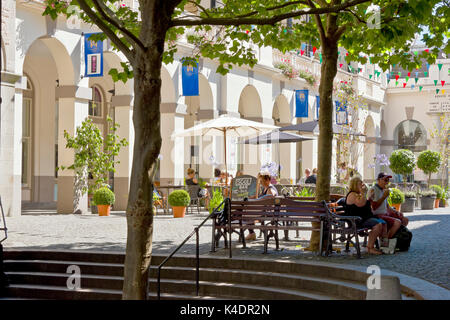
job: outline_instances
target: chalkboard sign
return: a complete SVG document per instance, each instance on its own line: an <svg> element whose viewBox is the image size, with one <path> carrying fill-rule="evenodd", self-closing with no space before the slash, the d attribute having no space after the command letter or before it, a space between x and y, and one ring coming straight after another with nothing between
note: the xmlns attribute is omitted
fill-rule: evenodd
<svg viewBox="0 0 450 320"><path fill-rule="evenodd" d="M243 175L233 179L232 184L232 189L231 196L232 200L242 200L245 198L249 198L256 195L256 190L257 180L255 177L248 175Z"/></svg>

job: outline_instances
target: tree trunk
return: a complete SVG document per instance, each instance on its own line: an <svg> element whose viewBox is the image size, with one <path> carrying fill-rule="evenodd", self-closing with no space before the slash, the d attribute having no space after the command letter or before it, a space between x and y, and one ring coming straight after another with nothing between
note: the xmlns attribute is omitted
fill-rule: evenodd
<svg viewBox="0 0 450 320"><path fill-rule="evenodd" d="M332 129L333 119L333 82L337 72L338 48L337 44L338 40L333 38L327 38L322 44L322 53L323 59L321 69L321 79L319 88L320 100L320 104L319 127L320 131L318 143L318 169L315 201L329 200L330 190L330 185L332 161L332 147L333 133ZM319 232L313 231L311 236L309 249L316 252L319 248L320 235ZM313 227L320 227L319 223L314 223Z"/></svg>
<svg viewBox="0 0 450 320"><path fill-rule="evenodd" d="M157 160L161 146L160 119L160 110L161 70L165 36L168 26L169 19L171 15L162 1L144 1L141 5L142 14L146 17L142 22L140 38L146 48L145 50L137 49L135 59L133 63L134 81L134 100L133 121L135 132L134 150L128 203L127 208L127 240L124 272L123 299L142 300L147 299L148 272L151 260L153 225L153 208L152 204L153 180L157 166Z"/></svg>

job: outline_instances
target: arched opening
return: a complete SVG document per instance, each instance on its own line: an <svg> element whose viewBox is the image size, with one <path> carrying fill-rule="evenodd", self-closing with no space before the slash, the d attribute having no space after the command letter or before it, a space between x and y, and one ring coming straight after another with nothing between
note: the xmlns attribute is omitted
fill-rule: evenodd
<svg viewBox="0 0 450 320"><path fill-rule="evenodd" d="M427 135L425 127L418 121L414 120L405 120L397 125L394 131L394 147L397 149L408 149L414 152L420 152L426 150L427 146Z"/></svg>
<svg viewBox="0 0 450 320"><path fill-rule="evenodd" d="M284 183L289 184L292 182L289 180L293 175L291 172L291 163L292 159L291 154L295 154L295 144L291 143L277 143L272 145L271 144L272 154L272 160L278 164L281 165L280 176ZM282 94L281 94L276 97L273 108L272 114L272 118L274 121L274 125L279 126L283 126L287 125L291 123L291 116L288 99Z"/></svg>
<svg viewBox="0 0 450 320"><path fill-rule="evenodd" d="M250 145L241 144L238 153L238 169L242 170L246 173L254 175L260 170L262 164L271 161L271 145ZM262 106L260 96L255 87L251 85L247 85L242 91L239 98L239 102L238 111L241 117L242 118L254 121L260 121L262 114Z"/></svg>
<svg viewBox="0 0 450 320"><path fill-rule="evenodd" d="M364 127L364 133L366 137L366 141L364 145L364 152L363 157L364 167L363 174L364 180L371 181L375 179L375 168L371 167L373 166L376 152L375 137L375 129L374 122L371 116L367 116Z"/></svg>
<svg viewBox="0 0 450 320"><path fill-rule="evenodd" d="M57 86L74 86L74 71L71 58L63 44L55 38L43 37L34 41L28 49L23 62L23 72L30 81L29 82L23 96L23 111L22 126L26 129L23 136L25 145L22 156L24 161L22 170L24 175L28 172L27 177L22 177L23 184L22 191L22 199L25 201L55 204L57 197L57 190L58 140L58 103L55 93ZM26 146L27 142L31 145Z"/></svg>
<svg viewBox="0 0 450 320"><path fill-rule="evenodd" d="M238 111L242 118L247 118L254 121L254 118L260 118L262 114L262 109L261 100L259 95L255 87L251 85L247 85L241 93L239 100L239 104Z"/></svg>
<svg viewBox="0 0 450 320"><path fill-rule="evenodd" d="M214 110L214 101L211 87L206 77L201 73L199 73L199 96L186 96L184 101L187 106L184 124L185 129L193 127L200 121L206 121L211 119L210 115L206 117L200 112L206 110ZM192 168L203 177L212 177L212 169L209 165L204 163L205 158L204 153L206 148L211 148L212 138L210 137L203 137L197 136L195 137L190 137L185 139L185 153L189 155L189 159L186 159L185 168L185 173L188 168ZM205 157L209 158L210 154Z"/></svg>

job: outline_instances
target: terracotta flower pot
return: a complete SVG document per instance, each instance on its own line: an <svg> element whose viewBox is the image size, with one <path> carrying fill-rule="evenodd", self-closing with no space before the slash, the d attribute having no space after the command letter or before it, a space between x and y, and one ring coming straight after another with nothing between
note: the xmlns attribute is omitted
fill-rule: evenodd
<svg viewBox="0 0 450 320"><path fill-rule="evenodd" d="M435 208L439 208L439 203L440 199L435 199L434 206Z"/></svg>
<svg viewBox="0 0 450 320"><path fill-rule="evenodd" d="M393 207L398 211L400 211L401 205L402 204L392 204L392 208Z"/></svg>
<svg viewBox="0 0 450 320"><path fill-rule="evenodd" d="M110 214L111 206L109 205L97 205L99 216L109 216Z"/></svg>
<svg viewBox="0 0 450 320"><path fill-rule="evenodd" d="M174 218L183 218L185 216L186 208L187 207L181 206L173 206L172 209Z"/></svg>

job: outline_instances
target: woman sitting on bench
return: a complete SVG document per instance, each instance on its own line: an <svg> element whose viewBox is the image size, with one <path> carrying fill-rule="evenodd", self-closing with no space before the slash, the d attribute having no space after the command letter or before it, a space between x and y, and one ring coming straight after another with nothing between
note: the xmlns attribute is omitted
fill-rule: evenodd
<svg viewBox="0 0 450 320"><path fill-rule="evenodd" d="M357 222L356 229L365 228L371 229L368 240L367 248L369 254L379 255L383 253L375 248L374 249L374 244L377 237L384 238L386 239L387 235L387 226L385 221L374 216L372 210L370 201L366 199L367 188L359 177L353 177L349 183L349 192L346 197L346 210L345 214L349 216L358 216L363 219Z"/></svg>

